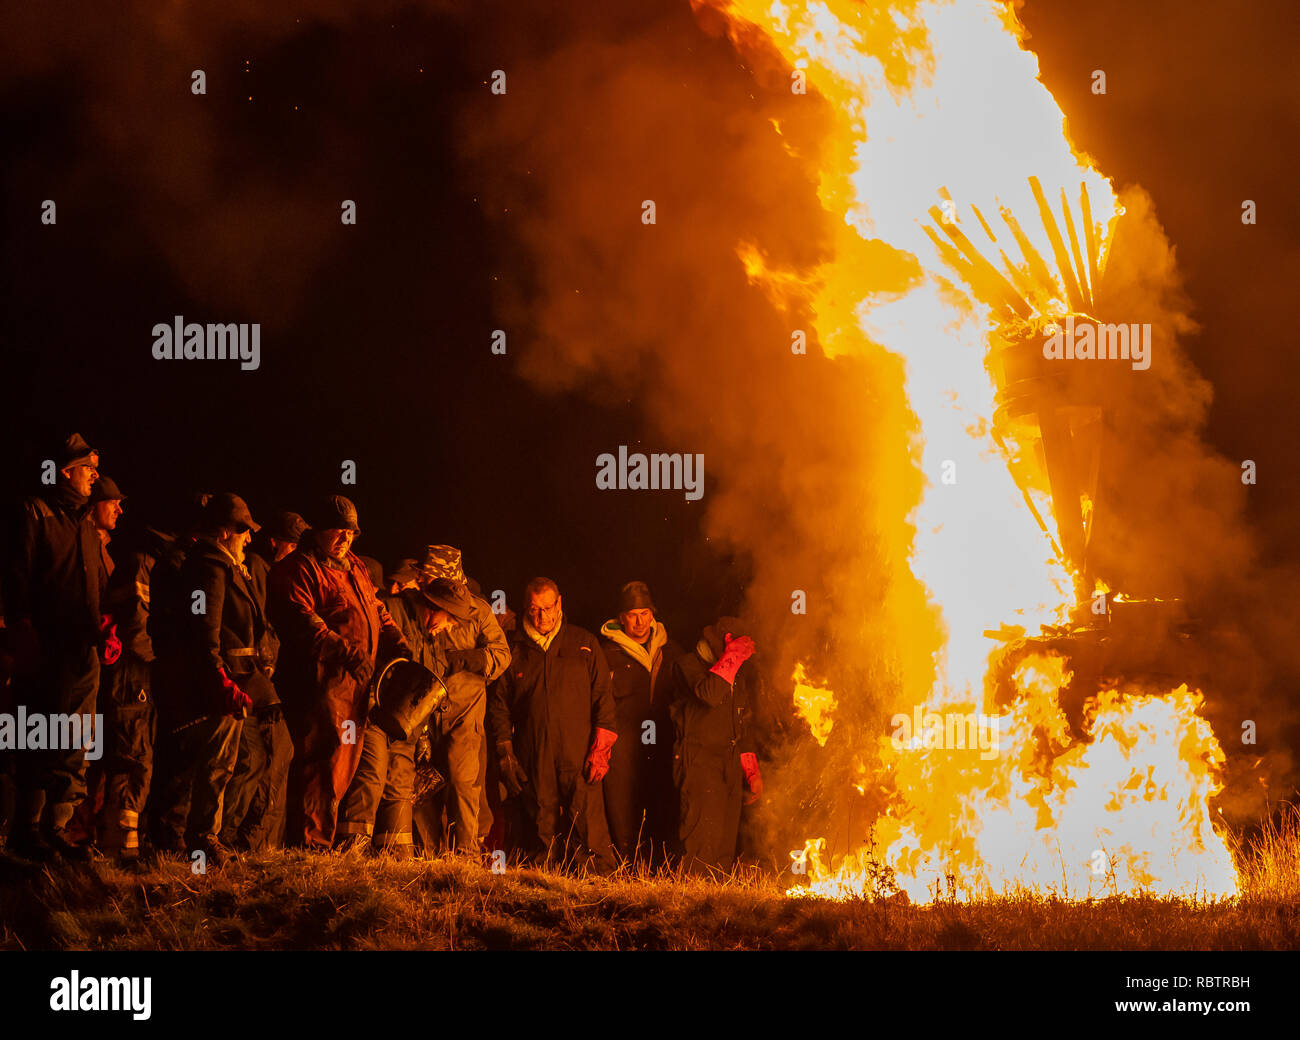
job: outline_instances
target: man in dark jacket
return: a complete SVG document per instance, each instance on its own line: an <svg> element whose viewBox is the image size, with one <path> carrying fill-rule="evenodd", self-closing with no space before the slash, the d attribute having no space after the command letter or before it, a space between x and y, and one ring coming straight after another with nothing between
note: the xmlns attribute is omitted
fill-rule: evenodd
<svg viewBox="0 0 1300 1040"><path fill-rule="evenodd" d="M452 613L456 623L433 637L448 664L445 679L448 689L448 701L429 724L434 764L448 780L424 818L437 817L424 836L442 831L447 848L471 855L480 851L480 837L491 823L480 819L483 808L483 758L487 687L503 674L510 662L510 646L489 604L471 592L459 549L445 545L428 546L420 566L422 585L445 581L455 589L455 600L463 609ZM446 831L440 826L444 800L446 811Z"/></svg>
<svg viewBox="0 0 1300 1040"><path fill-rule="evenodd" d="M307 519L311 527L296 551L272 567L268 592L269 614L282 643L276 677L296 751L290 773L289 840L317 850L329 850L335 842L339 806L358 768L371 697L371 678L392 656L412 657L411 651L375 590L362 562L350 549L359 529L356 507L345 496L330 495Z"/></svg>
<svg viewBox="0 0 1300 1040"><path fill-rule="evenodd" d="M611 669L616 731L622 741L602 785L611 838L619 854L628 860L640 853L651 856L662 853L676 835L670 827L676 816L671 767L672 727L667 709L672 697L672 667L683 652L657 618L648 585L632 580L619 591L618 616L601 627L601 645Z"/></svg>
<svg viewBox="0 0 1300 1040"><path fill-rule="evenodd" d="M99 539L89 515L88 502L98 471L98 455L78 433L66 439L50 462L57 481L46 493L25 500L7 548L3 581L5 616L14 658L15 700L32 713L76 715L78 730L84 718L95 715L101 648L107 648L108 622L101 614L101 600L106 579ZM89 859L90 847L71 841L66 828L86 792L86 733L58 750L16 752L18 800L12 844L16 851L41 859L60 854L72 859Z"/></svg>
<svg viewBox="0 0 1300 1040"><path fill-rule="evenodd" d="M159 792L161 814L170 850L202 850L209 865L220 867L229 859L229 852L220 839L226 791L235 770L243 725L250 709L279 701L258 649L265 637L266 623L243 558L252 532L258 528L241 497L226 492L212 497L205 508L205 521L182 566L179 588L188 591L189 609L179 660L174 663L187 692L188 709L177 713L183 723L168 733L168 758L179 767L169 770L166 784Z"/></svg>
<svg viewBox="0 0 1300 1040"><path fill-rule="evenodd" d="M674 781L679 793L679 846L687 869L732 869L736 859L743 788L749 788L743 804L752 804L762 794L762 780L749 731L752 696L747 674L736 676L755 649L740 620L724 616L705 630L694 651L681 656L674 667L674 698L669 710L674 724Z"/></svg>
<svg viewBox="0 0 1300 1040"><path fill-rule="evenodd" d="M98 825L98 841L102 850L126 860L139 855L138 823L149 794L152 777L157 715L152 692L152 668L155 657L149 627L152 570L168 549L171 536L147 527L137 548L125 553L109 580L105 607L114 620L124 650L119 661L107 668L101 685L107 742L104 760L105 798Z"/></svg>
<svg viewBox="0 0 1300 1040"><path fill-rule="evenodd" d="M239 752L234 774L228 787L221 842L229 847L258 851L279 846L284 841L288 777L293 754L293 744L278 695L274 701L253 705L241 730ZM295 551L307 524L297 513L285 510L276 515L272 524L261 527L249 549L246 560L253 591L265 618L269 568ZM261 661L273 681L279 654L279 638L268 621L259 649Z"/></svg>
<svg viewBox="0 0 1300 1040"><path fill-rule="evenodd" d="M534 848L569 859L571 839L576 838L603 869L613 862L601 791L616 735L609 666L595 636L565 620L558 586L549 578L534 578L525 589L526 610L521 629L511 646L512 662L495 685L489 698L489 726L498 758L502 780L512 796L522 797L525 813L535 833Z"/></svg>

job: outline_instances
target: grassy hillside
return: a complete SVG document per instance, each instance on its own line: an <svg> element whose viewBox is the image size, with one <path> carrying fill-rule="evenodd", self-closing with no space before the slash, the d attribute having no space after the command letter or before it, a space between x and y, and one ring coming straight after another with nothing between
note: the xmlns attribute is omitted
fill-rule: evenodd
<svg viewBox="0 0 1300 1040"><path fill-rule="evenodd" d="M717 881L623 870L609 877L513 868L497 875L478 863L453 858L402 863L350 855L319 856L292 851L245 857L219 872L196 876L184 861L165 859L133 871L101 860L89 865L46 867L0 858L0 949L602 949L1300 949L1300 818L1291 810L1281 823L1236 850L1244 883L1241 899L1216 903L1150 898L1115 898L1076 903L1030 893L973 904L904 905L896 900L826 901L788 896L778 880L751 869Z"/></svg>

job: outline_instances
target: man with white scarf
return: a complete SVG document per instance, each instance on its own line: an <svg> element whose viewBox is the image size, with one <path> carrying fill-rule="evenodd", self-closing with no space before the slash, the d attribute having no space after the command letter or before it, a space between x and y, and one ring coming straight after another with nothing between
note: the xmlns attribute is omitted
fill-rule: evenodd
<svg viewBox="0 0 1300 1040"><path fill-rule="evenodd" d="M660 860L675 837L676 797L672 781L672 729L667 707L672 697L672 666L683 652L658 619L648 585L640 581L630 581L619 590L618 617L606 621L600 630L601 646L611 669L615 712L615 730L623 740L619 755L613 756L604 783L606 815L615 848L624 859Z"/></svg>

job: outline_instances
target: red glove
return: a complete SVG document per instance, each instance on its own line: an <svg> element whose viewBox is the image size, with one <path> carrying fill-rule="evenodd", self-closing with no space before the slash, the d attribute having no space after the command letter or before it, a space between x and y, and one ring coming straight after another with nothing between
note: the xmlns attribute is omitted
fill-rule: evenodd
<svg viewBox="0 0 1300 1040"><path fill-rule="evenodd" d="M103 641L101 649L101 659L103 664L112 665L116 663L121 655L123 647L120 639L116 634L116 625L111 615L102 615L100 621L100 631Z"/></svg>
<svg viewBox="0 0 1300 1040"><path fill-rule="evenodd" d="M220 668L221 682L224 692L224 705L226 709L225 713L241 719L246 716L253 703L251 699L226 672L224 667Z"/></svg>
<svg viewBox="0 0 1300 1040"><path fill-rule="evenodd" d="M742 664L751 657L755 650L754 640L747 636L733 638L729 632L725 636L725 648L723 654L710 671L724 679L730 684L734 684L735 676Z"/></svg>
<svg viewBox="0 0 1300 1040"><path fill-rule="evenodd" d="M592 744L585 762L585 777L588 783L597 783L605 777L609 769L610 752L618 737L615 732L597 727L595 737Z"/></svg>
<svg viewBox="0 0 1300 1040"><path fill-rule="evenodd" d="M751 794L743 800L745 805L752 805L761 797L763 789L763 783L756 754L751 752L745 752L740 755L741 765Z"/></svg>

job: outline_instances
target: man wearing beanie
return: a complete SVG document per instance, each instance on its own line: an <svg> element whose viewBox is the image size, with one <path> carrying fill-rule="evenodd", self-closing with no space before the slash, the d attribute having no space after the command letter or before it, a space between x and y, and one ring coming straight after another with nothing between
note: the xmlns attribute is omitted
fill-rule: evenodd
<svg viewBox="0 0 1300 1040"><path fill-rule="evenodd" d="M330 495L306 518L311 528L295 551L272 567L268 592L268 612L282 643L276 678L296 750L289 779L289 841L327 852L335 843L339 808L358 768L372 694L372 678L392 656L413 657L412 652L377 593L361 559L350 550L360 532L355 505L342 495Z"/></svg>
<svg viewBox="0 0 1300 1040"><path fill-rule="evenodd" d="M671 778L672 725L667 709L672 693L672 666L683 652L658 619L648 586L638 580L623 585L618 597L618 616L605 622L600 631L601 644L612 673L616 731L621 739L619 754L611 757L609 771L604 780L604 798L611 837L620 855L630 860L639 854L657 858L675 838L676 797Z"/></svg>

